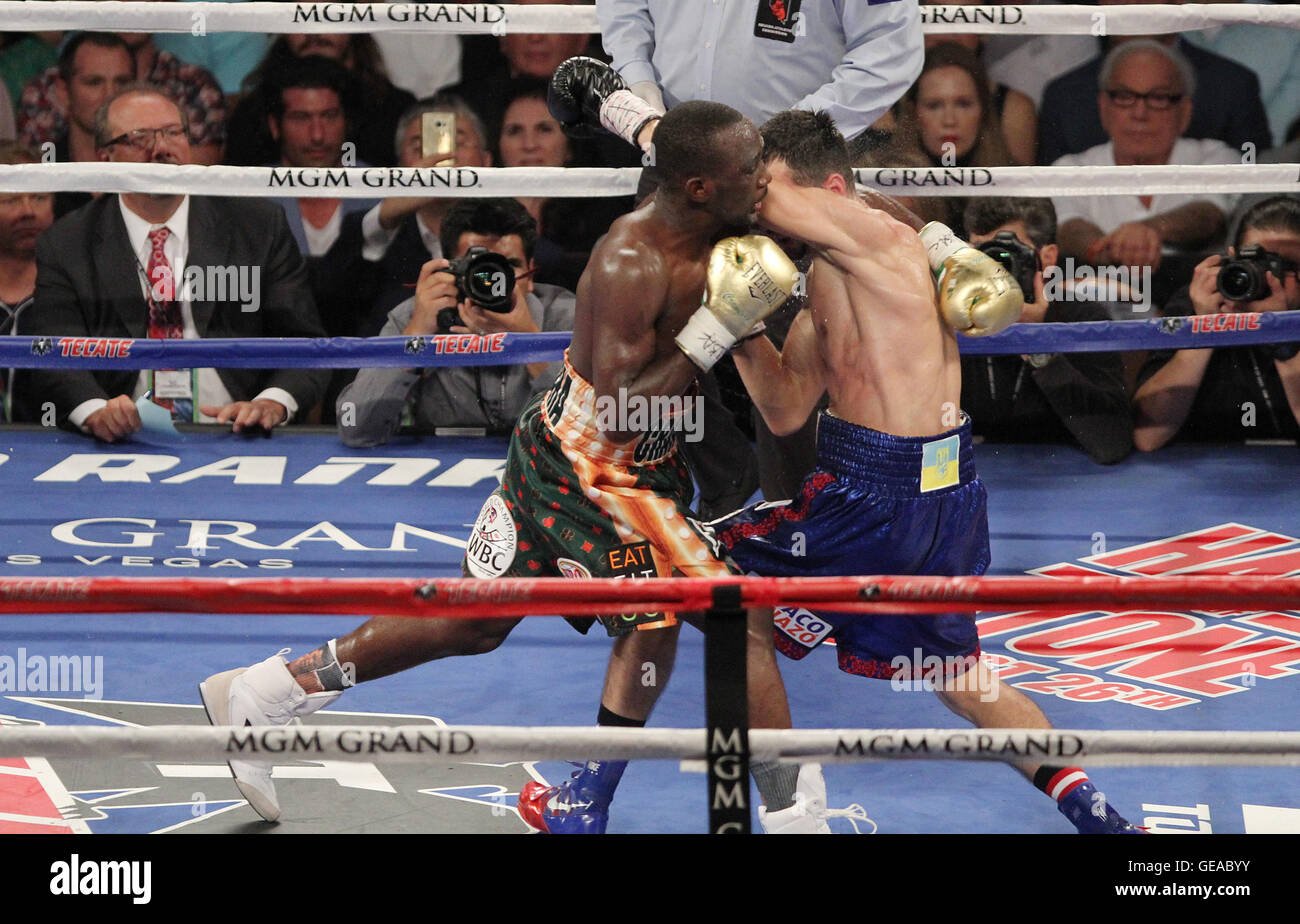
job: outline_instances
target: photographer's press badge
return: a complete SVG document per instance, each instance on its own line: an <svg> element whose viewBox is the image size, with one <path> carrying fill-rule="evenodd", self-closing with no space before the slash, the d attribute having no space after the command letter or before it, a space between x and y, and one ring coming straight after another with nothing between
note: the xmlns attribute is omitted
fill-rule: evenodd
<svg viewBox="0 0 1300 924"><path fill-rule="evenodd" d="M754 33L756 37L791 43L795 41L802 0L759 0L758 5Z"/></svg>

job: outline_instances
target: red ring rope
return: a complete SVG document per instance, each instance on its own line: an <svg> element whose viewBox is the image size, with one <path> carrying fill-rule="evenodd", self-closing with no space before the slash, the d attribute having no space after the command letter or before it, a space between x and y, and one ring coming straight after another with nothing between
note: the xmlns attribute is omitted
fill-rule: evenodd
<svg viewBox="0 0 1300 924"><path fill-rule="evenodd" d="M1119 609L1156 606L1182 610L1217 609L1300 610L1300 579L1240 576L1188 576L1153 578L929 577L870 576L866 577L563 580L552 578L455 579L308 579L0 578L0 613L172 612L391 615L435 617L514 617L539 614L579 615L661 609L684 611L709 609L715 587L739 584L745 606L798 605L816 609L855 612L923 613L969 611Z"/></svg>

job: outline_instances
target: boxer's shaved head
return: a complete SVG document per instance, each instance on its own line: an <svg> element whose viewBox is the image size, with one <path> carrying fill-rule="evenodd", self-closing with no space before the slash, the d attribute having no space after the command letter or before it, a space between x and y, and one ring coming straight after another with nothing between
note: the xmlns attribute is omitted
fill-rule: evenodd
<svg viewBox="0 0 1300 924"><path fill-rule="evenodd" d="M761 131L764 142L764 156L767 161L779 158L790 166L795 183L802 186L819 187L830 175L839 174L844 178L847 190L855 188L852 158L845 140L830 116L823 112L811 112L800 110L791 110L775 115L762 126Z"/></svg>
<svg viewBox="0 0 1300 924"><path fill-rule="evenodd" d="M674 187L692 177L716 175L726 165L728 146L719 142L723 133L746 121L742 114L729 106L709 101L689 101L674 107L660 121L653 138L654 164L663 173L666 183Z"/></svg>

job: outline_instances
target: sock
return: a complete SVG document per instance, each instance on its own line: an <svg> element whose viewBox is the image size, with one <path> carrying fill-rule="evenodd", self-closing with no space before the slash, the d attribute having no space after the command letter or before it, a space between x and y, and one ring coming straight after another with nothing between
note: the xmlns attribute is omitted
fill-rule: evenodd
<svg viewBox="0 0 1300 924"><path fill-rule="evenodd" d="M1034 777L1033 784L1055 800L1059 802L1067 796L1080 785L1090 781L1085 771L1077 767L1058 767L1045 765L1039 768Z"/></svg>
<svg viewBox="0 0 1300 924"><path fill-rule="evenodd" d="M628 764L626 760L612 760L604 761L588 760L578 781L579 788L592 797L594 801L606 806L610 802ZM598 712L597 725L604 727L627 727L638 728L646 726L645 720L632 719L616 713L606 707L602 703Z"/></svg>
<svg viewBox="0 0 1300 924"><path fill-rule="evenodd" d="M775 761L767 762L751 761L750 772L759 791L760 796L768 813L780 811L794 805L794 796L800 768L798 764L783 764Z"/></svg>
<svg viewBox="0 0 1300 924"><path fill-rule="evenodd" d="M602 703L597 716L597 725L608 727L631 727L640 728L646 726L646 720L631 719L613 712L606 707Z"/></svg>
<svg viewBox="0 0 1300 924"><path fill-rule="evenodd" d="M337 660L335 639L331 639L325 645L296 659L288 665L289 671L295 678L304 692L311 693L330 691L341 691L356 684L354 677L342 669Z"/></svg>

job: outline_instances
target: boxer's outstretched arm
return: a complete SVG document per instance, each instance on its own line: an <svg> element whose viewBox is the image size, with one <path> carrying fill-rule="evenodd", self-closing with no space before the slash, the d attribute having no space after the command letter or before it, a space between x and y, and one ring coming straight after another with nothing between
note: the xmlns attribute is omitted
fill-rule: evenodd
<svg viewBox="0 0 1300 924"><path fill-rule="evenodd" d="M783 350L780 354L766 336L751 337L733 351L735 363L749 394L771 431L778 436L792 433L804 425L826 389L827 377L810 310L805 309L796 316L785 341Z"/></svg>
<svg viewBox="0 0 1300 924"><path fill-rule="evenodd" d="M860 200L870 207L884 212L896 220L919 232L925 223L922 219L896 199L873 188L859 186L858 193Z"/></svg>
<svg viewBox="0 0 1300 924"><path fill-rule="evenodd" d="M833 260L895 245L897 231L913 232L900 223L852 198L818 187L799 186L774 177L762 202L760 223L780 234L800 239L820 249Z"/></svg>

